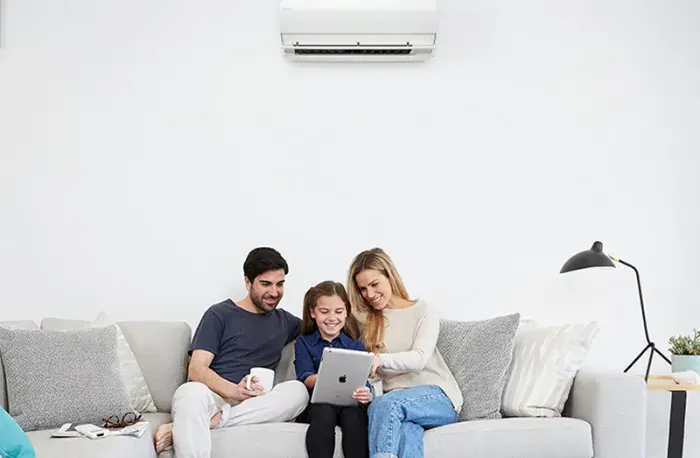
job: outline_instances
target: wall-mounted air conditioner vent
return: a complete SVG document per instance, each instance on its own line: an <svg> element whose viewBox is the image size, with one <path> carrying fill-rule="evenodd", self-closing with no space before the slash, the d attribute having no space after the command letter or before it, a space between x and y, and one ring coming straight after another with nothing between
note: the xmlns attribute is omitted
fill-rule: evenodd
<svg viewBox="0 0 700 458"><path fill-rule="evenodd" d="M437 35L437 17L436 0L282 0L280 12L280 34L283 53L293 60L324 61L424 61L430 56L435 46Z"/></svg>

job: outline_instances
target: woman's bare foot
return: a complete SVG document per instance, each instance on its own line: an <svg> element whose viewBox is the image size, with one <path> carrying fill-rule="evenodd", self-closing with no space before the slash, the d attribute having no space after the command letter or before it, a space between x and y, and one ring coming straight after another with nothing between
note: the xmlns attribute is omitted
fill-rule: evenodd
<svg viewBox="0 0 700 458"><path fill-rule="evenodd" d="M154 443L157 454L161 452L173 444L173 439L172 435L173 423L166 423L158 426L154 434Z"/></svg>
<svg viewBox="0 0 700 458"><path fill-rule="evenodd" d="M222 415L222 411L219 411L211 418L210 423L210 429L214 429L217 426L221 419Z"/></svg>

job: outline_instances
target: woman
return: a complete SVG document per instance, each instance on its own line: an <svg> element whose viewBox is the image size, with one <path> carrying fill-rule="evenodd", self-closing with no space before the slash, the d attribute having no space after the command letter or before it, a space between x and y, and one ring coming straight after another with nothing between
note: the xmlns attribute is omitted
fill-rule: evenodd
<svg viewBox="0 0 700 458"><path fill-rule="evenodd" d="M379 247L359 253L352 262L348 276L348 292L353 311L363 323L361 337L368 351L376 353L370 376L381 379L384 394L376 398L369 406L369 446L371 458L404 458L423 457L423 434L425 429L441 426L455 422L463 400L456 381L436 347L439 333L439 318L425 301L410 299L399 274L390 257Z"/></svg>

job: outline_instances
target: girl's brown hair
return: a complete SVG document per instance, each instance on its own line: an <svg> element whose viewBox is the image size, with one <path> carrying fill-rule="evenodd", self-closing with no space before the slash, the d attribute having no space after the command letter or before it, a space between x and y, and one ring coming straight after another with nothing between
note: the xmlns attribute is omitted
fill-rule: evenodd
<svg viewBox="0 0 700 458"><path fill-rule="evenodd" d="M317 306L317 302L320 297L327 297L338 296L343 302L345 306L347 315L344 326L342 330L348 337L355 339L359 339L359 332L357 320L353 315L351 305L346 291L344 287L341 283L330 281L324 281L310 288L305 295L303 305L302 334L306 335L311 334L317 330L317 326L315 321L311 315L311 311Z"/></svg>
<svg viewBox="0 0 700 458"><path fill-rule="evenodd" d="M359 253L354 259L349 270L347 282L350 302L354 313L362 323L361 339L368 351L377 353L385 350L383 339L384 338L385 318L382 311L377 310L366 302L360 292L355 279L360 272L369 269L378 271L387 278L391 286L392 294L409 301L409 296L399 273L389 255L380 248L375 248Z"/></svg>

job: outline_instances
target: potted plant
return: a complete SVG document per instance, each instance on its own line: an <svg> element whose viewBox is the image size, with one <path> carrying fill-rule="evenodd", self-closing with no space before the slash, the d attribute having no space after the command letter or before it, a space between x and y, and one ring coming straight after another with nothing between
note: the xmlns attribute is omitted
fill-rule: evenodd
<svg viewBox="0 0 700 458"><path fill-rule="evenodd" d="M672 355L672 372L681 372L691 370L700 374L700 330L694 329L692 335L682 335L674 336L669 339L669 351Z"/></svg>

